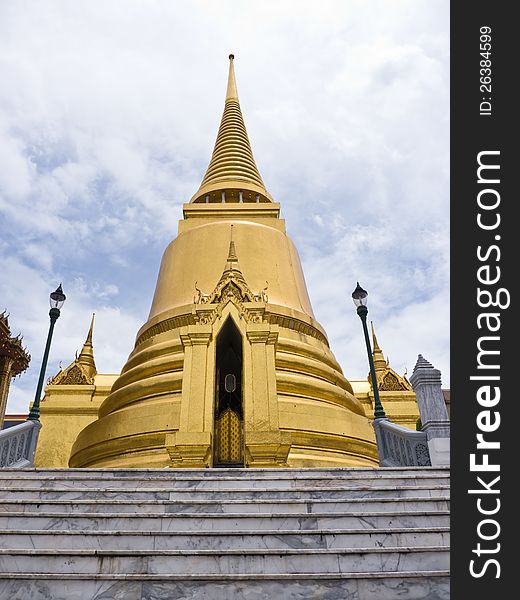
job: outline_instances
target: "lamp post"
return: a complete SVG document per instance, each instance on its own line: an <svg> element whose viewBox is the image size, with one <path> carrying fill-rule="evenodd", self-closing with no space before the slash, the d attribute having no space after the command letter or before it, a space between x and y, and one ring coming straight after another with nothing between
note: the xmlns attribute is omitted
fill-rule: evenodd
<svg viewBox="0 0 520 600"><path fill-rule="evenodd" d="M51 307L49 312L50 324L43 358L34 402L27 420L39 421L40 413L40 400L50 348L54 326L60 315L60 310L66 298L65 294L63 292L61 284L56 290L50 294L50 305Z"/></svg>
<svg viewBox="0 0 520 600"><path fill-rule="evenodd" d="M362 322L368 357L373 390L374 394L374 419L385 419L386 415L380 400L377 379L375 371L372 352L367 325L367 313L368 315L367 300L368 292L361 287L357 281L357 286L352 294L353 302L357 308L357 312Z"/></svg>

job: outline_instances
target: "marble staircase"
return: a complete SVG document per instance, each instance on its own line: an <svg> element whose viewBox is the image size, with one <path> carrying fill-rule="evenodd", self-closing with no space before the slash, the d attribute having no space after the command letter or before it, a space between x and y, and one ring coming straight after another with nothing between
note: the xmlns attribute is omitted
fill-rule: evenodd
<svg viewBox="0 0 520 600"><path fill-rule="evenodd" d="M64 470L4 470L0 482L0 600L117 600L265 600L440 600L449 598L449 472L446 468L334 469L310 469L102 470L98 469Z"/></svg>

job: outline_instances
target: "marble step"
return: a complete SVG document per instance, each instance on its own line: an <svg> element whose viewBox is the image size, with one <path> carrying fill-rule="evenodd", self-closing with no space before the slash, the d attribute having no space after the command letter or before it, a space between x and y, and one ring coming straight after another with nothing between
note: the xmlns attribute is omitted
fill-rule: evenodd
<svg viewBox="0 0 520 600"><path fill-rule="evenodd" d="M200 574L195 576L187 574L169 575L136 575L126 574L94 575L50 574L46 573L30 574L6 573L0 575L0 598L46 600L171 600L225 600L248 598L252 600L263 600L267 598L289 600L350 600L450 600L449 572L444 570L419 570L410 572L390 573L373 572L369 573L303 574L218 575Z"/></svg>
<svg viewBox="0 0 520 600"><path fill-rule="evenodd" d="M182 470L158 469L4 470L0 491L0 554L0 598L42 600L185 600L220 600L243 599L324 600L449 600L449 469L430 468L376 469L221 469Z"/></svg>
<svg viewBox="0 0 520 600"><path fill-rule="evenodd" d="M190 468L174 470L167 468L66 468L40 468L6 469L6 476L12 474L29 475L33 474L42 475L62 474L68 473L73 477L78 476L100 475L104 477L108 477L120 475L137 476L141 478L154 477L169 477L173 474L181 474L203 478L207 477L214 478L243 477L249 478L251 473L257 478L288 476L319 477L332 475L339 476L371 477L385 475L387 476L418 473L443 474L449 473L449 467L337 467L325 468L321 467L311 468L221 468Z"/></svg>
<svg viewBox="0 0 520 600"><path fill-rule="evenodd" d="M436 527L449 527L450 512L446 510L415 511L409 510L392 513L363 511L308 514L307 512L295 513L212 513L187 513L179 514L153 513L142 514L130 513L84 513L56 512L41 514L36 507L35 512L0 512L0 529L16 530L20 529L59 530L63 529L105 531L109 530L128 531L190 531L198 529L205 531L224 531L232 529L254 531L281 529L301 530L301 531L338 528L351 529L360 529Z"/></svg>
<svg viewBox="0 0 520 600"><path fill-rule="evenodd" d="M356 488L362 486L368 489L384 486L399 489L423 486L432 488L449 485L449 479L445 477L430 477L426 478L416 477L371 479L365 478L359 479L313 478L291 480L290 478L278 479L212 479L184 478L177 477L169 479L162 478L141 480L137 478L112 478L108 479L98 478L69 478L64 476L49 478L34 477L30 478L3 478L1 483L3 488L33 488L39 486L47 488L56 487L68 487L72 489L102 489L106 487L129 488L179 490L209 490L214 491L235 489L265 489L290 491L296 488L313 490L318 489L330 490Z"/></svg>
<svg viewBox="0 0 520 600"><path fill-rule="evenodd" d="M118 486L105 486L101 489L78 489L73 486L36 486L29 487L10 487L0 486L0 499L13 497L22 500L50 500L107 499L130 500L134 501L150 499L161 500L184 500L188 497L213 500L248 500L286 498L290 495L291 499L328 499L361 498L372 496L395 499L412 497L449 499L450 488L446 485L439 485L434 488L422 485L397 488L393 486L360 486L327 488L319 486L312 488L273 489L267 488L241 488L203 489L183 488L170 490L166 487L159 488L155 487L144 489L140 487L129 488Z"/></svg>
<svg viewBox="0 0 520 600"><path fill-rule="evenodd" d="M0 513L10 512L45 513L53 511L75 513L94 513L117 512L137 513L141 515L149 513L262 513L270 512L287 513L296 513L305 512L314 514L321 513L353 511L372 511L393 513L402 510L420 510L443 511L448 509L449 503L446 499L434 498L369 498L329 499L258 499L253 502L245 500L201 500L191 499L183 501L179 500L142 500L136 501L107 499L49 500L24 500L14 499L2 500L0 504Z"/></svg>
<svg viewBox="0 0 520 600"><path fill-rule="evenodd" d="M81 530L77 531L59 530L54 531L26 530L0 530L0 549L53 549L57 551L82 549L139 550L206 549L210 550L231 549L330 548L370 548L416 546L449 546L449 527L426 528L392 529L388 528L375 530L360 529L356 530L334 529L312 531L286 530L258 531L239 531L235 530L208 532L197 530L182 533L178 532L137 531L131 532Z"/></svg>
<svg viewBox="0 0 520 600"><path fill-rule="evenodd" d="M98 573L171 574L189 573L193 574L284 573L397 572L421 569L436 570L445 570L449 568L449 553L445 547L429 546L425 547L411 547L367 549L315 549L201 550L171 550L137 551L77 550L57 553L53 550L0 550L0 572L42 573L75 573L94 574Z"/></svg>
<svg viewBox="0 0 520 600"><path fill-rule="evenodd" d="M44 470L3 470L2 487L33 487L39 485L75 488L79 487L102 488L113 483L118 487L173 488L207 489L268 488L280 489L307 488L337 488L365 486L389 486L400 487L421 485L432 487L449 484L449 471L429 468L416 469L411 468L399 470L373 469L345 470L341 469L316 472L312 469L306 470L252 470L248 469L234 470L203 469L195 471L188 470L174 471L167 469L153 470Z"/></svg>

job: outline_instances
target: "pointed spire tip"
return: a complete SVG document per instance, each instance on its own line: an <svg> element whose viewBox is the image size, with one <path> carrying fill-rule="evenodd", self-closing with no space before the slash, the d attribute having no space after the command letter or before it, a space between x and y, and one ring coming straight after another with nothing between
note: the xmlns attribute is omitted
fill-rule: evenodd
<svg viewBox="0 0 520 600"><path fill-rule="evenodd" d="M233 240L230 241L230 242L227 261L230 262L238 262L238 258L236 252L235 245Z"/></svg>
<svg viewBox="0 0 520 600"><path fill-rule="evenodd" d="M229 57L230 61L229 67L228 84L226 95L226 101L231 100L238 100L238 96L235 77L234 70L234 55L230 53Z"/></svg>
<svg viewBox="0 0 520 600"><path fill-rule="evenodd" d="M93 348L93 344L92 340L93 336L93 331L95 316L93 312L87 336L80 353L76 353L76 360L81 364L87 369L89 373L89 377L91 377L97 373L94 357Z"/></svg>
<svg viewBox="0 0 520 600"><path fill-rule="evenodd" d="M212 156L204 177L199 188L190 201L191 203L230 202L273 202L266 189L255 162L246 130L240 107L234 68L234 62L235 54L229 54L228 76L224 110Z"/></svg>

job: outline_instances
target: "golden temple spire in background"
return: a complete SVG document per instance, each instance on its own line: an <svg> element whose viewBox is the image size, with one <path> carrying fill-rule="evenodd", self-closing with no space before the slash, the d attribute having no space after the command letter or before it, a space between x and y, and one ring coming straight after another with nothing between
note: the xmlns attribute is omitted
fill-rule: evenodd
<svg viewBox="0 0 520 600"><path fill-rule="evenodd" d="M386 369L388 365L385 359L382 351L379 346L375 332L374 325L371 320L371 326L373 342L373 354L374 366L376 373L378 373Z"/></svg>
<svg viewBox="0 0 520 600"><path fill-rule="evenodd" d="M95 313L93 313L87 337L80 353L77 358L77 362L83 366L84 366L88 373L88 377L93 377L97 372L94 358L92 336L93 338L93 330L95 315Z"/></svg>
<svg viewBox="0 0 520 600"><path fill-rule="evenodd" d="M239 103L234 68L234 55L230 54L229 72L225 104L224 110L213 153L208 167L199 189L190 201L200 203L245 202L273 202L266 189L255 162Z"/></svg>

